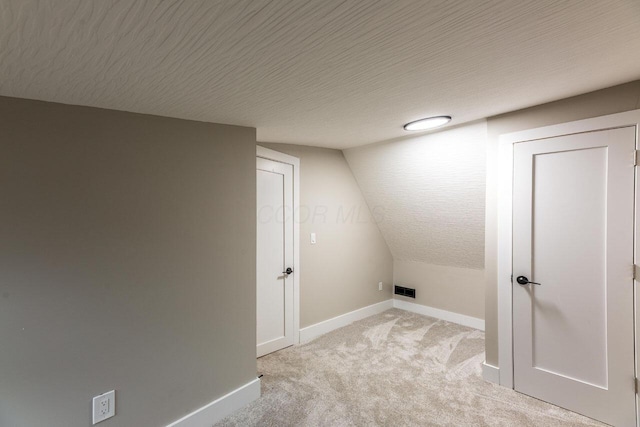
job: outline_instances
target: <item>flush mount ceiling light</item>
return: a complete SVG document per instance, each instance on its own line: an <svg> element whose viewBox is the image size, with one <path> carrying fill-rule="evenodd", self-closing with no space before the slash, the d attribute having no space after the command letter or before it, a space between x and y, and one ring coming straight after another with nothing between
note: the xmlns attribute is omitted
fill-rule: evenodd
<svg viewBox="0 0 640 427"><path fill-rule="evenodd" d="M451 116L436 116L418 120L408 123L403 126L406 131L419 131L431 129L439 127L444 125L451 121Z"/></svg>

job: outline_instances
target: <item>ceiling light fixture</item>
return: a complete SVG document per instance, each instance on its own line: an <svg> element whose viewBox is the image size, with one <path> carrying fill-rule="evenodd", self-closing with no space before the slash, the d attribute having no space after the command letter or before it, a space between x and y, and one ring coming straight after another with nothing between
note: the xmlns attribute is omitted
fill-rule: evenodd
<svg viewBox="0 0 640 427"><path fill-rule="evenodd" d="M451 116L436 116L418 120L408 123L403 126L406 131L421 131L436 128L444 125L451 121Z"/></svg>

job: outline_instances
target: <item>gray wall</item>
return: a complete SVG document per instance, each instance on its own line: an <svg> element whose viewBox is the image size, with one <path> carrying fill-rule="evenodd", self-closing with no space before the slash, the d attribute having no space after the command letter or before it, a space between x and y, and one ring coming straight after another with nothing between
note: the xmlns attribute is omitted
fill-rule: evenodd
<svg viewBox="0 0 640 427"><path fill-rule="evenodd" d="M633 82L594 92L490 118L488 120L487 169L485 261L485 301L486 355L487 364L498 365L497 280L497 181L498 141L501 134L621 112L640 108L640 81Z"/></svg>
<svg viewBox="0 0 640 427"><path fill-rule="evenodd" d="M394 298L481 319L484 319L484 270L460 267L436 265L417 261L394 260L394 283L416 289L416 299L395 295Z"/></svg>
<svg viewBox="0 0 640 427"><path fill-rule="evenodd" d="M167 424L255 378L255 129L244 128L0 97L0 426L88 427L91 397L112 389L117 389L117 416L99 425L106 427L158 426Z"/></svg>
<svg viewBox="0 0 640 427"><path fill-rule="evenodd" d="M345 156L369 205L378 207L382 214L379 226L394 258L394 280L396 284L416 288L416 299L395 297L420 304L479 318L484 318L484 286L485 160L487 128L485 120L438 131L345 150Z"/></svg>
<svg viewBox="0 0 640 427"><path fill-rule="evenodd" d="M301 222L301 327L305 327L366 306L390 299L392 295L393 259L385 241L374 219L375 207L370 210L341 151L337 150L293 145L259 143L259 145L300 158L301 202L300 218ZM317 233L317 244L310 245L310 232ZM378 291L378 281L384 282L383 291Z"/></svg>

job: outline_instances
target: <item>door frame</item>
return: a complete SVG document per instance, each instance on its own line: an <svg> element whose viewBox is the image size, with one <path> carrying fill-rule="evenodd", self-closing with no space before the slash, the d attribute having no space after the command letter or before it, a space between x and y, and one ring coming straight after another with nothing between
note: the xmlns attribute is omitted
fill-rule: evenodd
<svg viewBox="0 0 640 427"><path fill-rule="evenodd" d="M559 136L591 132L624 127L635 126L635 149L639 150L640 109L626 112L505 134L501 135L499 139L498 182L498 228L497 269L498 303L498 361L499 385L514 389L512 294L513 290L511 281L512 269L512 202L513 180L513 149L515 143L545 139ZM640 252L640 228L639 215L640 188L637 168L635 168L634 235L634 264L630 269L639 264L638 259ZM638 333L640 326L638 311L640 304L640 294L637 290L639 275L635 275L634 295L635 335L634 339L635 351L634 355L636 376L638 376L640 369L638 358Z"/></svg>
<svg viewBox="0 0 640 427"><path fill-rule="evenodd" d="M293 168L293 224L294 228L293 233L293 259L293 285L294 301L293 314L294 320L293 331L294 345L300 343L300 255L300 189L300 159L296 157L263 147L256 145L256 157L291 165Z"/></svg>

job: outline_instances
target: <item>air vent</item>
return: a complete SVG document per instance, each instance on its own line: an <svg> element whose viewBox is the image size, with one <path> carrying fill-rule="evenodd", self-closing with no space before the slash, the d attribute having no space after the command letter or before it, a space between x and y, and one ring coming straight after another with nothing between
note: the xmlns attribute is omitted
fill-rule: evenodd
<svg viewBox="0 0 640 427"><path fill-rule="evenodd" d="M397 295L413 298L415 299L415 289L398 286L396 284L394 292Z"/></svg>

